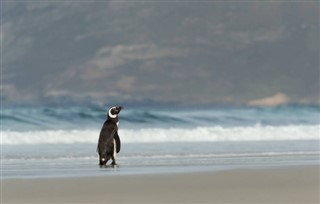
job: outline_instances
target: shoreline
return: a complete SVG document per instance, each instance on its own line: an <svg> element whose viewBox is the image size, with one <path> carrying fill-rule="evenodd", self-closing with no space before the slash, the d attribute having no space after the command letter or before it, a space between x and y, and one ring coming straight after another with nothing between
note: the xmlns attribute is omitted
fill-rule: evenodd
<svg viewBox="0 0 320 204"><path fill-rule="evenodd" d="M46 145L4 146L2 166L2 179L21 178L71 177L92 176L105 176L106 174L119 175L128 175L163 173L171 173L207 171L218 171L231 169L266 168L271 167L292 166L319 165L319 150L318 141L278 141L258 142L252 141L250 142L224 142L174 143L150 143L124 144L125 147L117 159L118 164L117 168L104 168L100 169L98 165L98 157L94 151L96 147L94 144L80 144Z"/></svg>
<svg viewBox="0 0 320 204"><path fill-rule="evenodd" d="M168 203L280 203L319 203L320 199L319 194L319 169L319 165L308 165L304 166L287 166L255 168L248 168L211 171L177 173L166 173L130 175L93 176L57 178L46 178L6 179L2 180L2 203L66 203Z"/></svg>

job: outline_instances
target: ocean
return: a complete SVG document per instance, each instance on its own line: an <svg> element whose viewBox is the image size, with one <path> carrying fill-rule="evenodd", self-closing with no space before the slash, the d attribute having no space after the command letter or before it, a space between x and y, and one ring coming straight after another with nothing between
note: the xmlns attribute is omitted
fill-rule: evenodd
<svg viewBox="0 0 320 204"><path fill-rule="evenodd" d="M101 127L106 118L108 107L96 106L49 107L18 107L2 108L1 113L1 178L12 178L68 177L77 176L87 176L162 173L197 171L209 171L238 168L262 168L275 166L320 165L320 106L289 105L269 108L245 107L163 107L152 108L144 107L124 107L119 116L119 133L122 143L121 151L117 156L118 166L114 167L99 168L96 147Z"/></svg>

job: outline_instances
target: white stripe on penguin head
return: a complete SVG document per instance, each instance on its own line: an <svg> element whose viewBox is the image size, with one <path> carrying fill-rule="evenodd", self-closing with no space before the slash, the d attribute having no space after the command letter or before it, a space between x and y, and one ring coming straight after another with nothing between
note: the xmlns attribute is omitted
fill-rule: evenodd
<svg viewBox="0 0 320 204"><path fill-rule="evenodd" d="M108 112L108 116L111 118L115 118L118 116L116 114L112 114L111 111L113 108L117 108L115 107L111 107Z"/></svg>

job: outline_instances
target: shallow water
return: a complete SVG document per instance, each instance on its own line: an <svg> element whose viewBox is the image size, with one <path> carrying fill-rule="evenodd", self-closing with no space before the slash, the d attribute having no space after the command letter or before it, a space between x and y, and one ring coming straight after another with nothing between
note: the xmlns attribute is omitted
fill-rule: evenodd
<svg viewBox="0 0 320 204"><path fill-rule="evenodd" d="M316 141L269 141L265 142L217 142L173 143L129 143L123 145L123 149L118 156L117 161L118 165L114 168L109 164L106 169L98 167L98 157L94 152L95 144L84 144L42 145L3 145L2 174L3 178L20 178L76 176L111 175L116 174L136 174L159 173L217 170L226 169L241 168L245 167L250 168L255 167L287 165L307 165L320 164L319 147Z"/></svg>

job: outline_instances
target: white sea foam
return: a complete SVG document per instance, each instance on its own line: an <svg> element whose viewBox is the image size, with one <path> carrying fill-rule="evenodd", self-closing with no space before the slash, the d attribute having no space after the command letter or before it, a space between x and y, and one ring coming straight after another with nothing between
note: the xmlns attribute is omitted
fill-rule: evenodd
<svg viewBox="0 0 320 204"><path fill-rule="evenodd" d="M119 134L123 143L134 143L153 142L157 143L162 142L184 142L227 141L255 141L288 140L320 140L320 125L306 125L284 126L265 126L255 125L257 126L243 127L232 127L228 128L222 127L197 127L193 129L173 128L163 128L131 129L120 129ZM97 143L99 135L99 130L46 130L40 131L2 131L1 138L1 144L9 145L24 144L62 144L85 143Z"/></svg>

